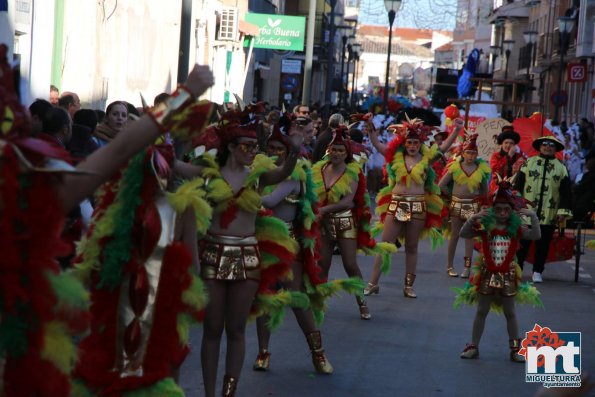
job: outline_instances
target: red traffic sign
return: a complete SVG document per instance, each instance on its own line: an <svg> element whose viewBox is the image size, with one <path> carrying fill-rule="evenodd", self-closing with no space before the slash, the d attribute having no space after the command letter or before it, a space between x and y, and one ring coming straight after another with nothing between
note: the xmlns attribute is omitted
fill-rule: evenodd
<svg viewBox="0 0 595 397"><path fill-rule="evenodd" d="M562 90L561 91L557 91L552 94L550 98L551 102L554 106L566 106L566 105L568 101L568 95L566 91Z"/></svg>
<svg viewBox="0 0 595 397"><path fill-rule="evenodd" d="M587 68L586 64L580 63L568 63L568 69L567 67L568 75L568 81L573 83L580 82L587 82Z"/></svg>

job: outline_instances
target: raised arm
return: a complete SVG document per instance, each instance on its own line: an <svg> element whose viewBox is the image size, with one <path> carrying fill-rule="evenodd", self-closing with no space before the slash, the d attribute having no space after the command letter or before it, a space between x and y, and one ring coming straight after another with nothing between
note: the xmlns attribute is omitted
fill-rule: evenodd
<svg viewBox="0 0 595 397"><path fill-rule="evenodd" d="M201 175L202 171L204 167L187 163L181 161L176 159L174 162L173 169L176 174L185 179L192 179Z"/></svg>
<svg viewBox="0 0 595 397"><path fill-rule="evenodd" d="M380 154L385 155L387 150L387 145L379 141L378 136L378 131L375 127L372 120L370 119L364 123L364 128L367 132L369 137L372 144Z"/></svg>
<svg viewBox="0 0 595 397"><path fill-rule="evenodd" d="M521 209L517 212L521 215L529 216L531 219L531 228L523 227L522 230L522 239L529 240L539 240L541 237L541 231L538 217L535 212L528 209Z"/></svg>
<svg viewBox="0 0 595 397"><path fill-rule="evenodd" d="M146 115L137 121L132 123L111 142L95 152L77 166L77 169L89 172L89 174L71 174L65 175L61 183L57 185L56 189L63 211L68 212L86 197L90 196L96 188L106 181L133 156L141 150L155 141L161 132L159 127L150 116ZM193 96L199 96L213 84L213 76L208 67L195 65L185 84Z"/></svg>
<svg viewBox="0 0 595 397"><path fill-rule="evenodd" d="M447 139L445 139L442 143L439 148L442 153L444 153L448 151L460 133L463 129L464 123L464 121L460 119L456 119L455 122L455 129L453 133L449 135Z"/></svg>
<svg viewBox="0 0 595 397"><path fill-rule="evenodd" d="M474 228L474 224L481 218L488 214L488 210L484 209L478 213L473 215L465 222L460 231L459 236L462 238L471 238L476 237L477 233Z"/></svg>
<svg viewBox="0 0 595 397"><path fill-rule="evenodd" d="M271 170L264 173L260 178L260 182L261 186L275 185L285 180L293 171L295 167L303 140L303 135L300 133L296 133L289 137L290 148L283 166Z"/></svg>

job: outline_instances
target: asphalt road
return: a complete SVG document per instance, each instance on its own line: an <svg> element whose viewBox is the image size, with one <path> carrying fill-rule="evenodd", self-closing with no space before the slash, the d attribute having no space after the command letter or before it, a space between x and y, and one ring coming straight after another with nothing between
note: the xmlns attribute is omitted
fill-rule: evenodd
<svg viewBox="0 0 595 397"><path fill-rule="evenodd" d="M464 285L464 279L446 277L445 267L446 247L441 247L432 253L428 241L421 241L416 289L418 299L405 299L402 293L402 282L404 275L404 253L394 254L392 272L381 280L380 294L367 299L373 319L369 321L360 320L354 297L342 296L331 300L329 310L321 329L327 356L336 370L330 377L314 373L306 341L290 311L285 322L273 335L270 347L272 354L270 372L253 372L252 364L258 350L254 323L248 324L246 357L236 396L265 397L293 397L316 396L334 397L419 396L479 396L484 397L533 396L538 384L525 383L525 365L509 361L508 340L505 317L490 312L480 346L479 360L464 360L459 358L459 353L470 339L475 307L452 308L454 293L450 288ZM524 306L516 306L521 333L531 330L535 323L562 332L582 332L582 369L595 374L595 250L581 257L580 282L574 283L574 261L546 264L543 284L538 285L545 307L541 309ZM193 330L191 336L193 351L182 368L181 381L187 396L203 396L199 350L202 331L200 327ZM334 256L330 278L345 277L339 256ZM373 258L359 256L360 266L366 279L371 269ZM225 346L223 341L222 345L218 383L222 381ZM462 269L462 244L457 253L456 271ZM524 278L530 278L530 264L526 265Z"/></svg>

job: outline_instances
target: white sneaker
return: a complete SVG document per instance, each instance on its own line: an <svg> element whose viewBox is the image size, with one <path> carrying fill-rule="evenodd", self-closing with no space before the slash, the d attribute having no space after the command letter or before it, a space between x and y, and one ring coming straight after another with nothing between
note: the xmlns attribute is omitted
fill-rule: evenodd
<svg viewBox="0 0 595 397"><path fill-rule="evenodd" d="M542 283L543 281L541 273L535 272L533 272L532 279L533 282L536 283Z"/></svg>

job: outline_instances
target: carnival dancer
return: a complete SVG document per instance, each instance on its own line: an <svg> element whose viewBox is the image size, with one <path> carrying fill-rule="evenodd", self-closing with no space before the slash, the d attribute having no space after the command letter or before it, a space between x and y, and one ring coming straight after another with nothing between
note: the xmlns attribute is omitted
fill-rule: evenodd
<svg viewBox="0 0 595 397"><path fill-rule="evenodd" d="M282 167L275 167L266 156L257 155L257 123L244 119L250 111L245 109L239 114L227 113L218 127L208 129L214 139L206 139L217 152L215 159L207 153L195 159L194 163L203 168L201 172L206 181L206 197L213 208L213 218L207 233L199 242L200 275L207 288L209 301L205 311L201 355L202 370L206 397L214 397L222 331L226 329L227 349L222 396L234 396L244 359L245 349L245 326L257 292L268 290L288 271L297 249L297 243L290 238L287 227L282 221L270 216L258 216L262 202L258 189L277 184L287 178L294 170L303 137L297 133L288 138L290 149ZM272 259L275 255L283 257L287 267L277 268L279 259ZM274 255L260 255L262 247L275 250Z"/></svg>
<svg viewBox="0 0 595 397"><path fill-rule="evenodd" d="M370 135L372 142L379 152L384 153L386 163L385 168L388 178L388 185L379 192L376 199L377 204L376 213L381 217L377 228L382 231L382 242L394 241L399 237L405 237L405 281L403 291L405 297L412 298L417 297L413 287L416 276L418 244L421 237L429 236L432 240L433 246L443 238L437 230L442 224L443 202L439 195L440 191L436 181L436 175L430 164L442 153L445 153L462 130L463 121L457 118L455 131L439 146L433 144L430 148L423 144L432 128L414 119L388 127L396 136L386 145L379 142L374 127L370 124ZM381 258L377 256L368 285L365 290L366 295L379 293L379 282L381 271L388 271L389 263L383 263Z"/></svg>
<svg viewBox="0 0 595 397"><path fill-rule="evenodd" d="M161 131L158 125L148 117L131 124L109 145L95 152L74 169L63 160L69 158L61 148L29 137L29 123L24 109L19 103L13 87L14 81L6 58L7 47L0 44L0 116L1 122L0 153L0 185L2 205L0 209L0 249L0 286L2 306L0 317L0 329L3 336L0 348L0 394L6 397L71 396L70 369L76 358L76 350L69 337L87 329L87 295L82 286L75 278L60 271L54 258L62 252L63 244L59 237L65 215L114 173L131 157L158 137ZM207 67L196 67L187 80L186 98L191 99L205 91L212 83L212 75ZM182 110L186 104L184 100L176 110Z"/></svg>
<svg viewBox="0 0 595 397"><path fill-rule="evenodd" d="M529 303L538 307L543 307L537 289L529 284L520 282L522 273L516 262L515 256L519 246L521 238L535 240L540 239L539 222L536 213L526 208L526 202L512 189L510 181L506 180L500 182L492 200L492 206L470 217L463 226L460 233L461 237L466 238L481 237L481 254L476 261L476 267L471 278L464 288L456 289L457 293L455 308L462 304L477 305L477 310L473 325L471 343L467 344L459 357L466 359L474 359L479 357L479 344L484 328L486 318L491 309L498 312L503 312L506 318L511 360L515 362L525 362L525 357L519 354L520 342L515 307L515 299L522 303ZM529 229L523 226L519 215L531 217L532 227Z"/></svg>
<svg viewBox="0 0 595 397"><path fill-rule="evenodd" d="M273 211L273 215L286 223L291 234L300 244L300 251L292 265L293 278L288 288L294 291L307 291L306 284L309 288L311 293L325 281L320 276L321 269L316 263L319 255L320 237L316 215L316 198L313 185L310 162L304 159L300 159L289 178L275 186L269 185L263 190L262 204ZM321 333L317 328L312 308L292 307L293 311L299 326L304 334L311 351L313 364L316 371L322 374L332 374L333 368L325 355L325 351L322 346ZM266 150L269 156L276 158L276 166L282 166L286 160L290 147L287 134L292 128L293 121L290 115L284 115L280 121L280 125L274 125L273 132L267 142ZM272 319L268 316L260 316L257 320L257 328L259 347L259 351L253 367L254 370L265 371L269 368L270 358L269 343L271 332L267 324Z"/></svg>
<svg viewBox="0 0 595 397"><path fill-rule="evenodd" d="M443 194L450 202L449 208L450 220L450 238L448 246L447 269L447 275L451 277L457 277L458 275L453 266L454 258L461 228L466 220L471 216L479 212L482 204L486 202L488 191L488 185L491 172L488 163L478 157L478 151L476 143L477 134L468 135L462 146L462 154L448 163L445 170L445 174L440 181L439 185ZM473 248L473 239L464 239L465 245L464 267L460 277L465 278L469 277L472 260Z"/></svg>
<svg viewBox="0 0 595 397"><path fill-rule="evenodd" d="M76 273L91 285L91 334L80 343L80 360L75 370L75 396L117 396L132 392L149 394L154 393L171 396L184 396L183 390L176 384L179 368L188 352L188 329L196 320L207 302L202 283L191 271L198 263L196 252L196 230L204 231L208 223L206 215L211 209L208 203L197 195L200 179L181 185L176 193L168 193L166 189L172 173L171 167L175 158L172 145L156 145L134 157L120 176L103 188L90 232L79 246L80 255L76 262ZM210 104L203 106L203 124L208 118ZM197 224L194 212L202 214L201 223ZM193 119L200 132L199 116L195 114Z"/></svg>
<svg viewBox="0 0 595 397"><path fill-rule="evenodd" d="M502 127L502 132L497 136L496 141L500 148L490 156L490 167L492 171L492 175L489 190L489 194L493 194L498 186L498 179L495 174L498 174L500 178L508 178L517 173L522 165L527 159L526 154L522 152L518 146L520 139L520 135L514 131L514 126L511 125Z"/></svg>
<svg viewBox="0 0 595 397"><path fill-rule="evenodd" d="M319 218L322 224L320 229L321 237L321 258L319 263L322 269L324 279L328 276L335 244L339 246L344 268L349 277L363 278L357 262L357 250L359 249L368 254L378 254L388 261L390 253L397 251L393 243L383 243L377 244L370 234L370 207L365 178L359 164L353 160L352 145L347 135L347 127L342 125L333 130L334 136L328 147L328 159L324 159L316 163L313 167L313 176L319 207ZM356 300L359 307L361 319L368 320L372 318L365 300L362 295L356 295Z"/></svg>

